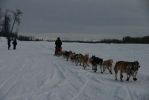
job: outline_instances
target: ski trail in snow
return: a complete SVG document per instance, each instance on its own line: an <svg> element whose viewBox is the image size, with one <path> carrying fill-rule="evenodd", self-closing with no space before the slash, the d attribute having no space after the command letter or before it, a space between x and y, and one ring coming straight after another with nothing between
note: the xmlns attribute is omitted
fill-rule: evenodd
<svg viewBox="0 0 149 100"><path fill-rule="evenodd" d="M126 88L128 92L128 94L130 98L130 100L138 100L138 96L139 97L136 92L135 90L134 92L134 89L132 87L128 86ZM132 89L132 90L131 91L131 89Z"/></svg>
<svg viewBox="0 0 149 100"><path fill-rule="evenodd" d="M122 87L123 86L118 86L115 90L114 94L115 100L122 100L121 96L120 98L118 94L120 90Z"/></svg>
<svg viewBox="0 0 149 100"><path fill-rule="evenodd" d="M81 88L79 91L71 100L76 100L80 95L86 87L89 81L89 78Z"/></svg>
<svg viewBox="0 0 149 100"><path fill-rule="evenodd" d="M15 75L19 73L18 72L22 71L24 69L25 65L22 65L21 69L20 67L19 70L14 73L12 74L14 75L12 75L7 79L0 85L0 89L12 78L15 76L17 76Z"/></svg>
<svg viewBox="0 0 149 100"><path fill-rule="evenodd" d="M10 89L11 90L17 82L17 80L16 80L12 83L13 82L9 82L9 81L19 74L19 72L20 74L22 70L23 72L23 68L24 69L26 65L24 63L20 69L19 67L19 70L15 72L6 80L0 85L0 92L2 88L6 85L8 84L6 83L11 83L13 85L11 87L7 89L7 91L2 95L4 96L0 97L0 100L3 100L7 95ZM25 63L27 61L26 59ZM1 94L0 93L0 95L1 95Z"/></svg>
<svg viewBox="0 0 149 100"><path fill-rule="evenodd" d="M44 86L49 84L49 86L47 86L51 89L49 90L52 91L54 89L64 81L65 81L65 76L62 70L59 66L59 65L54 62L55 61L50 61L51 65L52 65L57 68L54 68L53 72L52 70L52 74L49 78L48 76L48 79L45 80L43 84L42 82L42 85L38 88L40 89L44 89Z"/></svg>

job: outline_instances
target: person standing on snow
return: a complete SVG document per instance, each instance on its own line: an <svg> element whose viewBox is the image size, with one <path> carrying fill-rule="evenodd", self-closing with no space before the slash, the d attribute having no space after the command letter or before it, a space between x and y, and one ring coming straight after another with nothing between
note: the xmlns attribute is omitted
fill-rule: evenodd
<svg viewBox="0 0 149 100"><path fill-rule="evenodd" d="M13 45L13 49L16 50L17 43L17 39L15 38L14 38L12 43Z"/></svg>
<svg viewBox="0 0 149 100"><path fill-rule="evenodd" d="M7 38L8 50L10 50L11 44L11 38L9 37Z"/></svg>
<svg viewBox="0 0 149 100"><path fill-rule="evenodd" d="M62 44L62 42L60 38L58 37L56 41L55 42L55 55L60 55L62 50L62 46L61 48Z"/></svg>

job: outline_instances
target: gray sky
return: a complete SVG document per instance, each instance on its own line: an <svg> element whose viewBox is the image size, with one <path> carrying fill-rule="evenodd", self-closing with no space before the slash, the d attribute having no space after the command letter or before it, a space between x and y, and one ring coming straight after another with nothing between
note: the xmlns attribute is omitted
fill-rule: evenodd
<svg viewBox="0 0 149 100"><path fill-rule="evenodd" d="M129 33L141 34L144 33L149 35L149 17L147 13L148 11L147 4L147 0L93 0L0 0L0 7L3 9L8 8L14 10L18 8L22 10L24 14L23 15L22 21L20 29L20 32L31 33L29 32L38 33L94 33L101 34L106 33L110 34L111 33L118 33L122 34Z"/></svg>

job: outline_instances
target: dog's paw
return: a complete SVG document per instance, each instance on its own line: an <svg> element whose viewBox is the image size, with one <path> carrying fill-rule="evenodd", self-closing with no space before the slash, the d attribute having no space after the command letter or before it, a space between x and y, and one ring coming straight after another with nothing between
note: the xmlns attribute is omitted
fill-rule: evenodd
<svg viewBox="0 0 149 100"><path fill-rule="evenodd" d="M137 81L137 78L133 78L134 81Z"/></svg>

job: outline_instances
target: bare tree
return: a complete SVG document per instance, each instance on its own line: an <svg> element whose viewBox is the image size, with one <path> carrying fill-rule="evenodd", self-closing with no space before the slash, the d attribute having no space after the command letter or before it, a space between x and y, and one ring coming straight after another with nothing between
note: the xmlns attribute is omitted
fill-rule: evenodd
<svg viewBox="0 0 149 100"><path fill-rule="evenodd" d="M2 30L2 11L0 7L0 33Z"/></svg>
<svg viewBox="0 0 149 100"><path fill-rule="evenodd" d="M14 33L13 30L15 25L17 24L17 26L19 26L21 21L21 17L23 13L22 12L22 11L18 9L15 11L9 10L7 9L4 14L1 10L0 8L0 31L2 34L2 35L7 37L8 36L12 36L17 35L17 33L13 34Z"/></svg>
<svg viewBox="0 0 149 100"><path fill-rule="evenodd" d="M10 23L11 19L9 13L8 15L8 10L5 11L4 19L2 24L3 24L2 30L5 34L9 34L10 32Z"/></svg>
<svg viewBox="0 0 149 100"><path fill-rule="evenodd" d="M21 17L23 13L21 10L17 9L14 13L13 11L13 16L14 18L13 23L11 29L11 34L13 31L14 26L17 22L18 25L20 25L21 19Z"/></svg>

